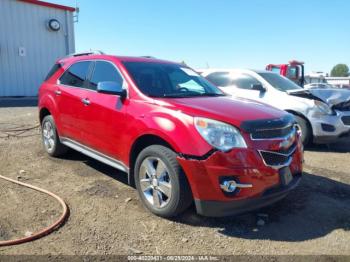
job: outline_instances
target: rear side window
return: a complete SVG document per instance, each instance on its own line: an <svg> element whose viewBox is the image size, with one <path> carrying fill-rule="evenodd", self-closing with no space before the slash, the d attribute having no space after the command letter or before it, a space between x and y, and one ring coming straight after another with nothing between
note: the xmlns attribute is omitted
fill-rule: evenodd
<svg viewBox="0 0 350 262"><path fill-rule="evenodd" d="M56 63L51 69L47 75L45 79L45 81L49 80L62 66L60 65L62 64Z"/></svg>
<svg viewBox="0 0 350 262"><path fill-rule="evenodd" d="M115 66L108 62L101 61L97 61L95 64L95 68L89 84L89 88L92 89L96 90L99 82L115 82L119 83L122 87L123 83L123 78L115 67Z"/></svg>
<svg viewBox="0 0 350 262"><path fill-rule="evenodd" d="M79 62L69 67L61 77L60 79L60 83L64 85L78 87L83 87L85 81L89 72L89 70L91 63L90 61L87 61L83 62Z"/></svg>
<svg viewBox="0 0 350 262"><path fill-rule="evenodd" d="M231 85L231 80L230 76L228 72L217 72L209 74L206 78L211 82L217 86L222 87L226 87L230 85Z"/></svg>

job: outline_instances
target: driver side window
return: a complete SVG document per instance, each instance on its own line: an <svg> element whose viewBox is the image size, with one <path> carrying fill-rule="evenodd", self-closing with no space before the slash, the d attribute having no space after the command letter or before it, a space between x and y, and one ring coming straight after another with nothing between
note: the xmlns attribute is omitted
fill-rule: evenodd
<svg viewBox="0 0 350 262"><path fill-rule="evenodd" d="M91 79L89 83L89 89L96 90L99 82L115 82L119 84L121 87L123 84L123 79L119 72L118 71L110 62L100 61L96 61L94 70Z"/></svg>
<svg viewBox="0 0 350 262"><path fill-rule="evenodd" d="M246 74L241 74L237 75L233 75L232 78L232 85L236 86L238 88L243 89L252 90L252 86L255 85L261 84L258 80L251 76Z"/></svg>

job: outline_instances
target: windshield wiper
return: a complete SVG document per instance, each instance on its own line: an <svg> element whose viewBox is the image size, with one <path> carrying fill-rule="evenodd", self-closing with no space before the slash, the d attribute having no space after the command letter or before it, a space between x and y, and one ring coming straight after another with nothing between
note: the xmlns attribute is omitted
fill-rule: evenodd
<svg viewBox="0 0 350 262"><path fill-rule="evenodd" d="M222 94L218 93L204 93L200 95L203 96L209 96L213 97L222 96L226 96L226 94L220 93Z"/></svg>

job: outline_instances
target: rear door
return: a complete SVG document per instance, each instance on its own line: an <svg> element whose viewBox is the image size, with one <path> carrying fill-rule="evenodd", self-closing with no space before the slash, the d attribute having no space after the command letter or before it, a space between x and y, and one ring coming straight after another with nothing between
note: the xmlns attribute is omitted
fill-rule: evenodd
<svg viewBox="0 0 350 262"><path fill-rule="evenodd" d="M120 159L121 150L126 150L121 146L120 137L123 132L125 132L125 117L126 109L124 100L123 103L118 95L98 93L96 89L99 82L119 82L122 86L125 85L125 81L116 66L110 61L94 61L94 67L88 86L89 90L84 98L89 101L89 105L85 107L82 118L84 119L81 129L84 133L85 144L90 147L102 153L111 156L116 159Z"/></svg>
<svg viewBox="0 0 350 262"><path fill-rule="evenodd" d="M91 61L81 61L70 66L59 79L57 87L56 94L59 98L58 100L59 116L61 125L60 136L72 139L79 142L83 143L83 132L81 127L84 123L83 114L86 108L83 99L86 95L87 90L86 88L87 84L87 79L91 69L92 63Z"/></svg>

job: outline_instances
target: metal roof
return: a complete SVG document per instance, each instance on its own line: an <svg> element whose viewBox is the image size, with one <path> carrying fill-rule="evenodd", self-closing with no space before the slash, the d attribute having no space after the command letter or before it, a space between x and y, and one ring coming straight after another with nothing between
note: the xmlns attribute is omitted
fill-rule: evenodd
<svg viewBox="0 0 350 262"><path fill-rule="evenodd" d="M44 1L34 0L16 0L18 1L25 2L31 4L53 8L59 9L67 11L71 11L72 12L76 11L76 9L72 7L56 4Z"/></svg>

